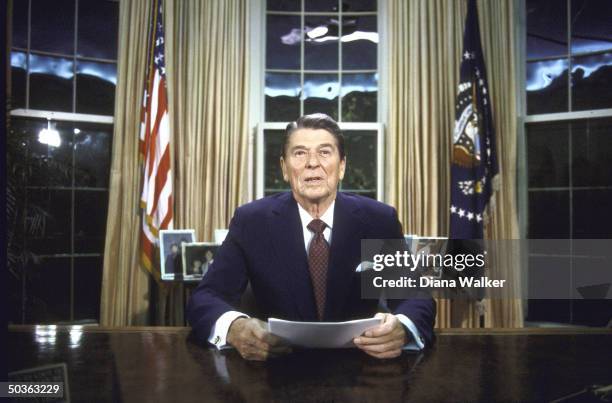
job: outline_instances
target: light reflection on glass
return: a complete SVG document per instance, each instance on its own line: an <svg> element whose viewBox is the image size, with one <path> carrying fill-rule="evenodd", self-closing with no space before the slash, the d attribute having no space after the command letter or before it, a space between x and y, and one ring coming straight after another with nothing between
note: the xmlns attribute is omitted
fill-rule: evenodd
<svg viewBox="0 0 612 403"><path fill-rule="evenodd" d="M378 74L344 74L342 81L341 96L344 96L352 92L376 92L378 89Z"/></svg>
<svg viewBox="0 0 612 403"><path fill-rule="evenodd" d="M307 81L305 78L304 87L304 98L324 98L329 100L333 100L338 96L339 90L339 84L335 75L309 75Z"/></svg>
<svg viewBox="0 0 612 403"><path fill-rule="evenodd" d="M281 36L281 42L285 45L295 45L300 43L301 37L300 33L300 29L296 28L292 28L287 34Z"/></svg>
<svg viewBox="0 0 612 403"><path fill-rule="evenodd" d="M70 348L75 348L79 347L80 343L83 333L83 327L79 325L75 326L72 326L70 332L69 331L70 337Z"/></svg>
<svg viewBox="0 0 612 403"><path fill-rule="evenodd" d="M34 54L30 54L30 73L38 73L56 76L66 79L71 79L73 76L73 62L67 59L61 58L42 56Z"/></svg>
<svg viewBox="0 0 612 403"><path fill-rule="evenodd" d="M21 52L11 52L11 67L13 67L20 68L25 70L27 65L26 60L26 54Z"/></svg>
<svg viewBox="0 0 612 403"><path fill-rule="evenodd" d="M568 62L564 59L560 59L556 60L535 62L529 62L527 68L526 87L527 91L536 91L548 87L552 82L563 74L568 69Z"/></svg>
<svg viewBox="0 0 612 403"><path fill-rule="evenodd" d="M56 341L57 325L36 325L35 328L35 342L42 344L54 344Z"/></svg>
<svg viewBox="0 0 612 403"><path fill-rule="evenodd" d="M82 61L79 61L77 65L77 74L87 75L99 78L99 79L113 83L115 86L117 83L117 77L116 66L113 64L98 63Z"/></svg>
<svg viewBox="0 0 612 403"><path fill-rule="evenodd" d="M356 31L347 35L343 35L341 39L342 42L350 42L360 40L366 40L375 43L379 43L379 34L376 32L360 31ZM312 38L309 37L305 40L308 42L322 42L333 41L338 40L338 36L326 35L325 36ZM294 43L299 43L299 40ZM284 38L288 36L284 36Z"/></svg>
<svg viewBox="0 0 612 403"><path fill-rule="evenodd" d="M265 95L270 97L285 96L295 97L299 96L300 90L300 80L298 74L267 73L265 77Z"/></svg>
<svg viewBox="0 0 612 403"><path fill-rule="evenodd" d="M584 57L578 58L573 61L572 69L572 73L574 73L580 68L584 73L582 78L586 78L599 69L605 66L612 66L612 53L607 53L599 55L590 57ZM580 59L580 62L576 61Z"/></svg>

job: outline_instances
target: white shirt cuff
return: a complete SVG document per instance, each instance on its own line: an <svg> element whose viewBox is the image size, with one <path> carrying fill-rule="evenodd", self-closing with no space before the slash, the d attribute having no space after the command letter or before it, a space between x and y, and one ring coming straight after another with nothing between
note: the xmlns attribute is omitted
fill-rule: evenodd
<svg viewBox="0 0 612 403"><path fill-rule="evenodd" d="M232 346L227 343L227 337L230 326L234 320L240 317L244 317L249 318L249 316L243 313L236 311L228 311L223 314L218 318L213 327L209 336L208 341L213 344L220 350L224 349L233 348Z"/></svg>
<svg viewBox="0 0 612 403"><path fill-rule="evenodd" d="M422 350L425 346L424 341L414 323L406 316L402 314L398 314L394 316L396 316L401 323L405 326L407 330L409 330L412 335L412 340L403 347L403 350L418 351Z"/></svg>

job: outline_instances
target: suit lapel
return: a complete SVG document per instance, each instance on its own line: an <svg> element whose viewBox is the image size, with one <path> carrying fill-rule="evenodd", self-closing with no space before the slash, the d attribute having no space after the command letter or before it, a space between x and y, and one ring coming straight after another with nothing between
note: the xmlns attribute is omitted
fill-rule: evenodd
<svg viewBox="0 0 612 403"><path fill-rule="evenodd" d="M326 304L324 320L337 320L345 310L353 273L361 257L361 240L365 224L359 214L359 208L340 192L338 192L335 205L330 254L330 262L327 277L327 285Z"/></svg>
<svg viewBox="0 0 612 403"><path fill-rule="evenodd" d="M274 246L278 259L280 269L284 271L287 283L291 290L300 319L304 321L317 321L316 307L304 244L303 230L296 202L290 193L281 196L276 206L272 209L270 217L270 226L269 230L274 240Z"/></svg>

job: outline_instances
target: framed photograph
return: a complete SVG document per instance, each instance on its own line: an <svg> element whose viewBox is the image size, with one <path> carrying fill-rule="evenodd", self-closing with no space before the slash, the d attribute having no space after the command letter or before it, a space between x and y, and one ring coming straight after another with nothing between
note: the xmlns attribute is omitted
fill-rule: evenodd
<svg viewBox="0 0 612 403"><path fill-rule="evenodd" d="M207 272L214 260L217 251L220 245L216 243L204 242L195 242L193 243L186 243L182 245L182 259L184 271L183 274L185 280L197 281L201 279Z"/></svg>
<svg viewBox="0 0 612 403"><path fill-rule="evenodd" d="M184 230L160 230L160 256L161 276L162 280L173 280L177 278L177 274L182 275L183 272L181 254L182 244L195 242L195 229L188 229Z"/></svg>

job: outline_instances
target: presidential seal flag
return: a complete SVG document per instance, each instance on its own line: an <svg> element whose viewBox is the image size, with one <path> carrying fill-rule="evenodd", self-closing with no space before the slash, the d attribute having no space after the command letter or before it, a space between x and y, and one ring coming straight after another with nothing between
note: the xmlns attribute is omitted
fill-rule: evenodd
<svg viewBox="0 0 612 403"><path fill-rule="evenodd" d="M482 239L484 219L487 213L487 207L496 187L498 168L494 130L485 68L481 45L476 0L469 0L463 42L463 49L460 70L460 79L456 100L456 117L453 138L451 161L451 195L450 218L450 239Z"/></svg>
<svg viewBox="0 0 612 403"><path fill-rule="evenodd" d="M163 229L173 229L173 195L172 178L170 166L170 132L167 97L164 55L164 40L163 9L162 0L158 0L153 2L146 80L141 117L141 127L139 139L140 152L143 166L142 189L140 204L142 217L141 226L141 263L156 279L160 279L159 269L155 263L155 249L159 242L159 231Z"/></svg>

